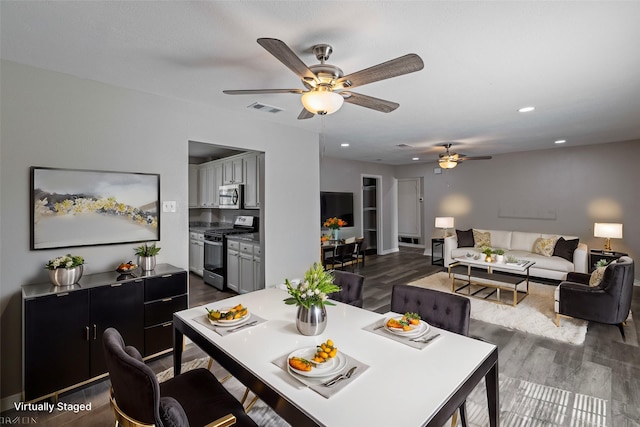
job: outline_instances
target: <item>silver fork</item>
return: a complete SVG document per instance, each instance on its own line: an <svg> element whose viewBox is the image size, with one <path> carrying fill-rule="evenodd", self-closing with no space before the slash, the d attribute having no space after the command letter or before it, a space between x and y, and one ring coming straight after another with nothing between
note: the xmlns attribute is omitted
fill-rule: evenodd
<svg viewBox="0 0 640 427"><path fill-rule="evenodd" d="M330 387L334 385L338 382L344 379L349 379L357 368L357 366L350 368L345 374L341 374L332 379L325 383L322 384L325 386Z"/></svg>

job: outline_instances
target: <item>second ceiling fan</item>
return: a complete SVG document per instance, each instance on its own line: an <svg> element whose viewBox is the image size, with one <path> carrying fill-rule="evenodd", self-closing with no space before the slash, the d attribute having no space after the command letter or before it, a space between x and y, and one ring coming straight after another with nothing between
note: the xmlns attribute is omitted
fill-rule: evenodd
<svg viewBox="0 0 640 427"><path fill-rule="evenodd" d="M445 147L446 152L439 154L439 158L438 162L440 167L444 169L451 169L455 167L460 163L464 161L471 160L487 160L493 158L490 156L478 156L470 157L450 151L452 144L450 143L446 143L441 146Z"/></svg>
<svg viewBox="0 0 640 427"><path fill-rule="evenodd" d="M408 54L345 76L342 70L336 66L325 63L332 52L332 47L326 43L313 46L314 53L320 64L308 66L281 40L270 38L259 38L257 42L299 77L306 89L270 89L224 90L223 93L233 95L291 93L300 94L302 103L304 107L297 119L307 119L317 115L330 114L338 110L345 102L383 112L388 113L399 107L398 103L353 92L350 89L358 86L418 71L424 68L424 64L421 58L416 54Z"/></svg>

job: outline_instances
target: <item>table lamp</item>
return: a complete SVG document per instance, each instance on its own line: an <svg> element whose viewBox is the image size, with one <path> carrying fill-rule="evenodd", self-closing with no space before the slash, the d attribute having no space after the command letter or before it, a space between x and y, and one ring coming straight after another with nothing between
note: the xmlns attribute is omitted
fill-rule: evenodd
<svg viewBox="0 0 640 427"><path fill-rule="evenodd" d="M611 251L610 238L622 238L622 230L623 224L617 223L595 223L594 228L594 237L599 237L606 238L604 251Z"/></svg>
<svg viewBox="0 0 640 427"><path fill-rule="evenodd" d="M435 220L435 227L438 228L442 228L443 230L443 237L448 237L448 234L447 229L449 228L453 228L454 226L454 218L452 217L436 217Z"/></svg>

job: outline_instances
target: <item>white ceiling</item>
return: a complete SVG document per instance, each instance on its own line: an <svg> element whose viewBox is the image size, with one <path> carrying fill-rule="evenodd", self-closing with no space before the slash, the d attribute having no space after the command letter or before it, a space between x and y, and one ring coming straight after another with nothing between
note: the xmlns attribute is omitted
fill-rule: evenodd
<svg viewBox="0 0 640 427"><path fill-rule="evenodd" d="M137 90L233 110L254 117L321 132L324 155L390 164L408 164L415 155L422 161L435 160L444 142L453 142L455 151L471 156L554 148L553 140L567 139L567 146L640 139L640 2L636 1L433 1L378 1L374 2L288 1L0 1L1 55L4 59ZM334 51L329 61L348 74L411 52L420 55L426 65L422 71L356 88L356 92L400 103L399 109L387 114L346 103L336 114L297 121L301 106L298 94L232 96L223 94L222 89L304 88L294 74L255 42L260 36L282 39L308 66L317 63L311 49L314 44L330 43ZM255 101L285 109L279 114L269 114L245 108ZM537 107L533 113L517 113L518 108L529 105ZM350 148L339 148L342 142L350 142Z"/></svg>

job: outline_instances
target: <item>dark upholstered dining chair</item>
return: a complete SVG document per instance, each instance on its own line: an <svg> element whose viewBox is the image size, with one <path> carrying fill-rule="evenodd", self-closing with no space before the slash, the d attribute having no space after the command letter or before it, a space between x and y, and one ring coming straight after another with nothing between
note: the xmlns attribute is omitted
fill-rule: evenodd
<svg viewBox="0 0 640 427"><path fill-rule="evenodd" d="M331 299L362 308L363 304L363 296L364 276L354 273L334 270L332 273L335 279L334 283L342 288L340 291L329 295Z"/></svg>
<svg viewBox="0 0 640 427"><path fill-rule="evenodd" d="M408 312L418 313L422 320L435 327L459 334L468 336L469 332L471 303L469 299L462 296L409 285L394 285L391 294L391 311L401 314ZM466 427L466 407L464 401L459 409L462 426ZM452 420L452 427L457 424L456 413Z"/></svg>
<svg viewBox="0 0 640 427"><path fill-rule="evenodd" d="M356 250L356 242L341 244L337 245L334 250L334 256L330 257L325 260L325 265L331 265L334 269L338 264L343 270L346 265L355 263L357 261Z"/></svg>
<svg viewBox="0 0 640 427"><path fill-rule="evenodd" d="M218 381L210 371L201 368L188 371L159 384L153 371L144 363L138 350L131 346L126 346L119 332L113 328L108 328L103 334L103 347L112 386L111 395L111 402L116 418L116 425L131 426L150 426L194 427L203 426L214 427L238 426L255 427L257 426L245 412L242 406Z"/></svg>
<svg viewBox="0 0 640 427"><path fill-rule="evenodd" d="M606 324L617 325L624 340L625 336L623 325L629 314L633 294L634 272L634 262L632 258L625 256L613 262L606 267L600 285L589 287L590 274L571 272L567 274L567 280L560 283L556 290L555 295L556 325L560 327L560 316L572 317Z"/></svg>

